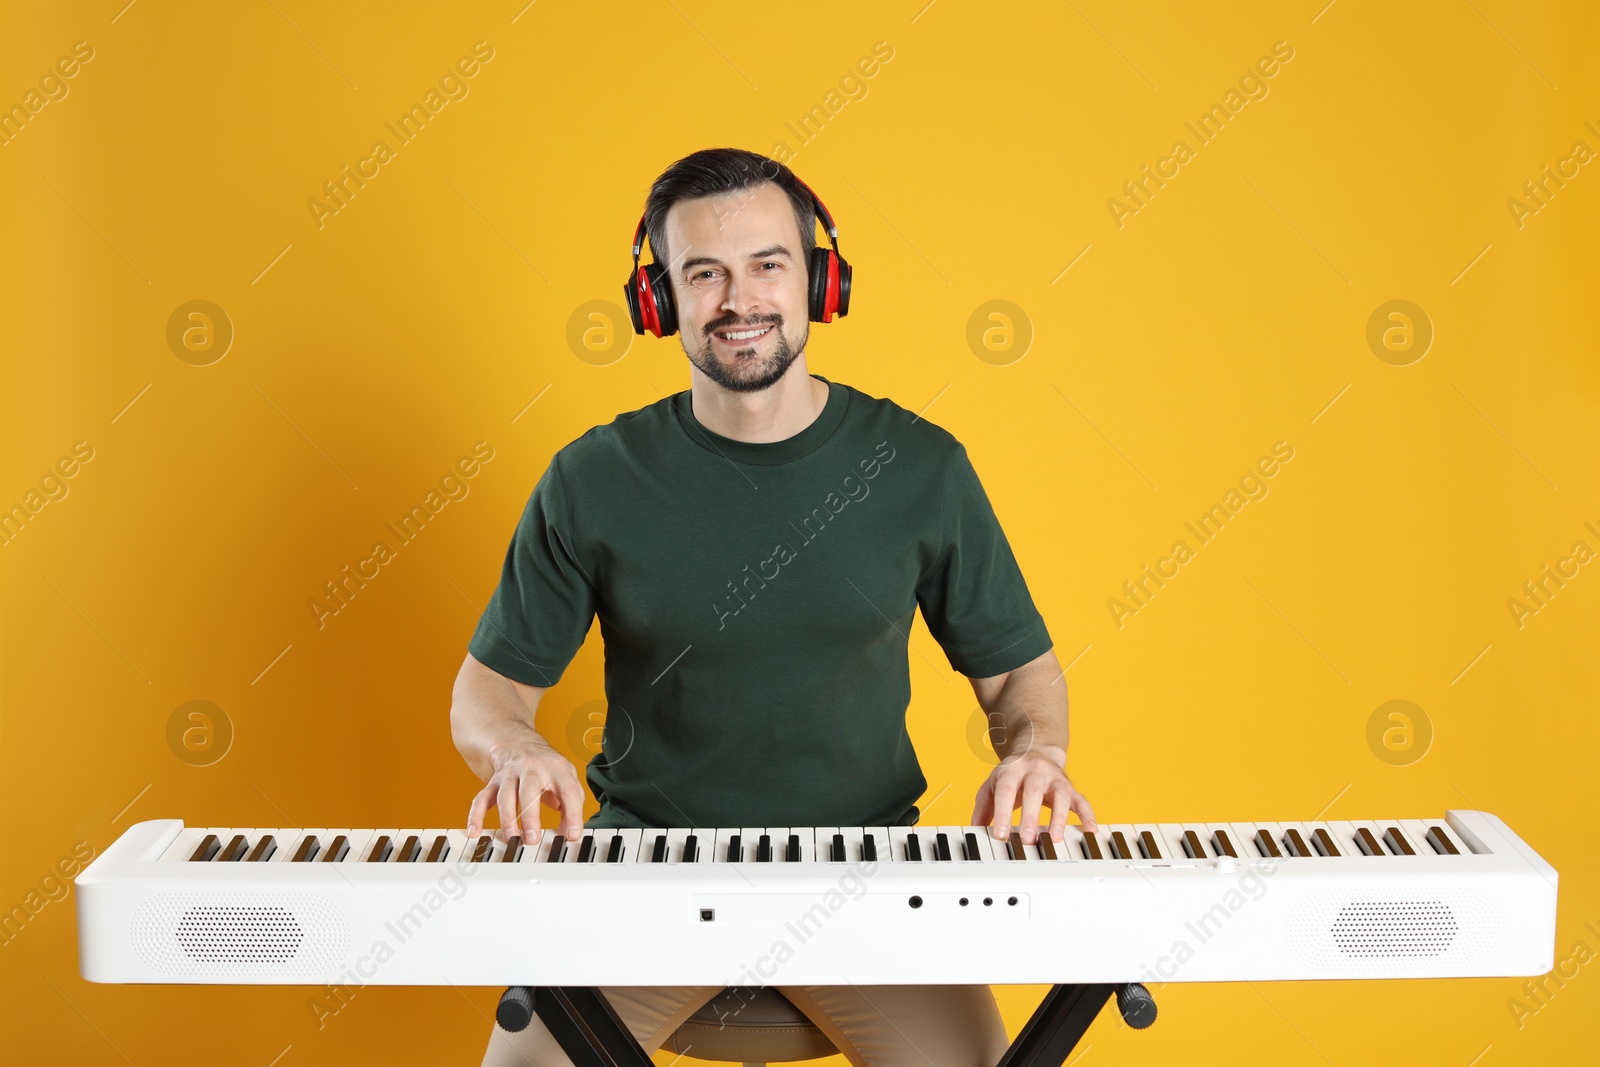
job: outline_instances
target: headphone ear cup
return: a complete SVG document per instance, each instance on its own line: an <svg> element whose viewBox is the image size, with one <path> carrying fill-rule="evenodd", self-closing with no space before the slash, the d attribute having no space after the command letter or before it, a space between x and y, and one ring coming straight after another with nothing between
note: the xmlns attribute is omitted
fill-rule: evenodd
<svg viewBox="0 0 1600 1067"><path fill-rule="evenodd" d="M648 274L651 293L654 299L660 328L658 336L664 337L673 335L678 329L678 322L671 281L666 267L652 262L644 268Z"/></svg>
<svg viewBox="0 0 1600 1067"><path fill-rule="evenodd" d="M809 276L809 313L811 321L830 322L834 315L842 316L848 313L851 278L851 266L831 248L815 247L812 253Z"/></svg>

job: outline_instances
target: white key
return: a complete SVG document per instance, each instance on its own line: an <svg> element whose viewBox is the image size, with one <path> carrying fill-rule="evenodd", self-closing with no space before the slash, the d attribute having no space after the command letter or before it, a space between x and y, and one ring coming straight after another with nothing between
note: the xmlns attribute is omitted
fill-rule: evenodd
<svg viewBox="0 0 1600 1067"><path fill-rule="evenodd" d="M1157 840L1161 843L1165 863L1187 866L1192 863L1183 848L1181 824L1169 823L1156 825Z"/></svg>

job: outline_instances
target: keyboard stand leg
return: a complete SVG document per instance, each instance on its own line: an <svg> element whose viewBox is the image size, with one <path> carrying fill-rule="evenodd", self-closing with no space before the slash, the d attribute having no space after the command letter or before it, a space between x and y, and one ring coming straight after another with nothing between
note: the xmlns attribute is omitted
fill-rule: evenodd
<svg viewBox="0 0 1600 1067"><path fill-rule="evenodd" d="M1052 988L1004 1054L997 1067L1060 1067L1112 994L1115 987L1109 984L1058 985Z"/></svg>
<svg viewBox="0 0 1600 1067"><path fill-rule="evenodd" d="M594 987L538 987L533 989L535 1012L576 1067L652 1067L652 1062L599 989Z"/></svg>

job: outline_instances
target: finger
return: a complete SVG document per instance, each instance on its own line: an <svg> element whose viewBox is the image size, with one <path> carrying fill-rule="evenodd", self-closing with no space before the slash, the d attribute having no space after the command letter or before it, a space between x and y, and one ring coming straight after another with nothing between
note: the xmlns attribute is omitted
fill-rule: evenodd
<svg viewBox="0 0 1600 1067"><path fill-rule="evenodd" d="M1051 816L1048 827L1049 836L1056 842L1062 842L1072 800L1075 792L1066 780L1059 781L1052 793L1050 804Z"/></svg>
<svg viewBox="0 0 1600 1067"><path fill-rule="evenodd" d="M576 776L576 772L569 763L568 773L562 776L557 784L558 798L559 802L556 806L560 813L561 836L570 841L581 839L583 830L583 793Z"/></svg>
<svg viewBox="0 0 1600 1067"><path fill-rule="evenodd" d="M994 787L994 808L991 821L991 836L1004 841L1009 835L1012 815L1015 809L1019 775L1009 768L1002 768Z"/></svg>
<svg viewBox="0 0 1600 1067"><path fill-rule="evenodd" d="M483 820L489 804L493 802L496 792L496 787L492 779L474 797L469 809L469 816L467 822L467 838L475 838L481 830Z"/></svg>
<svg viewBox="0 0 1600 1067"><path fill-rule="evenodd" d="M1085 830L1092 831L1097 829L1096 819L1087 798L1074 790L1074 794L1070 809L1076 812Z"/></svg>
<svg viewBox="0 0 1600 1067"><path fill-rule="evenodd" d="M502 780L498 797L498 806L500 821L500 832L503 838L508 838L519 833L517 778L507 774Z"/></svg>
<svg viewBox="0 0 1600 1067"><path fill-rule="evenodd" d="M1021 807L1020 832L1024 843L1032 843L1036 842L1041 806L1049 780L1037 775L1026 775L1023 780Z"/></svg>
<svg viewBox="0 0 1600 1067"><path fill-rule="evenodd" d="M969 825L976 826L986 825L991 818L993 805L993 788L992 777L983 783L976 796L972 819Z"/></svg>
<svg viewBox="0 0 1600 1067"><path fill-rule="evenodd" d="M537 844L542 835L542 829L539 808L540 799L546 790L537 774L525 774L519 777L518 785L519 807L519 826L525 844Z"/></svg>

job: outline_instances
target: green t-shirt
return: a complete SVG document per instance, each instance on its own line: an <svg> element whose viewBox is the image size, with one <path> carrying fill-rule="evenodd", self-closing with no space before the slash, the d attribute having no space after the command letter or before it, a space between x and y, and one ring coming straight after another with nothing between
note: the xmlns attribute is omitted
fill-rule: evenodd
<svg viewBox="0 0 1600 1067"><path fill-rule="evenodd" d="M556 684L598 614L605 650L606 729L585 776L601 807L585 824L593 827L858 826L914 824L926 783L905 726L910 694L908 638L917 607L954 670L975 678L1002 674L1050 650L1052 641L964 447L948 432L894 403L816 375L829 386L827 404L811 425L782 442L748 443L717 435L697 423L688 389L593 428L558 451L535 487L511 541L498 585L468 646L472 656L503 675L540 688Z"/></svg>

